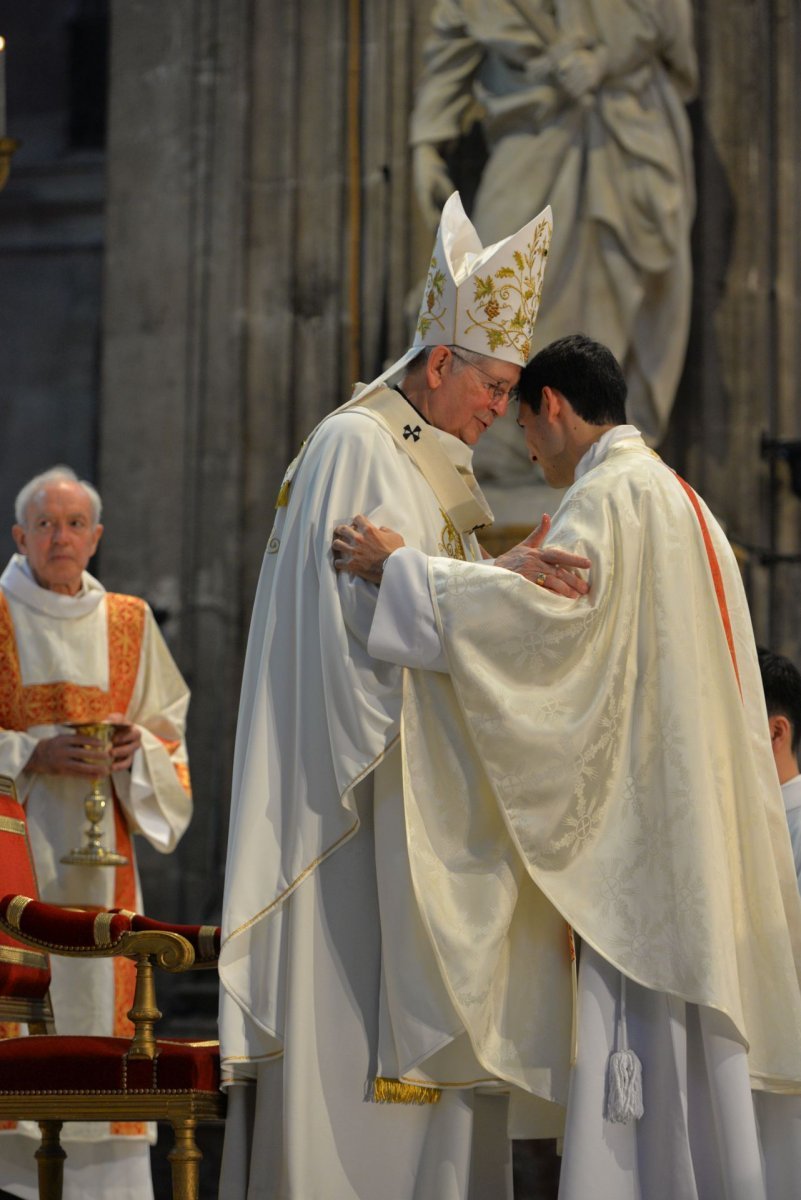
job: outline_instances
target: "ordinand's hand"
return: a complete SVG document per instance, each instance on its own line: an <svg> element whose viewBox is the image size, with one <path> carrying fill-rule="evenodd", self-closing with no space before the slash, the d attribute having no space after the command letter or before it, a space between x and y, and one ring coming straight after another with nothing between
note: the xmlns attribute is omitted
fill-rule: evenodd
<svg viewBox="0 0 801 1200"><path fill-rule="evenodd" d="M537 528L523 541L495 559L495 565L519 574L529 581L554 592L572 598L577 598L589 592L589 584L576 573L576 569L587 569L591 566L590 559L550 547L539 549L550 528L550 518L546 513Z"/></svg>
<svg viewBox="0 0 801 1200"><path fill-rule="evenodd" d="M89 778L100 778L108 776L113 768L111 755L100 740L77 732L42 738L37 744L26 765L26 771L45 774L79 776Z"/></svg>
<svg viewBox="0 0 801 1200"><path fill-rule="evenodd" d="M391 553L405 544L401 535L386 526L377 527L368 518L358 514L350 524L342 524L335 527L332 545L335 570L353 574L380 586L384 563Z"/></svg>

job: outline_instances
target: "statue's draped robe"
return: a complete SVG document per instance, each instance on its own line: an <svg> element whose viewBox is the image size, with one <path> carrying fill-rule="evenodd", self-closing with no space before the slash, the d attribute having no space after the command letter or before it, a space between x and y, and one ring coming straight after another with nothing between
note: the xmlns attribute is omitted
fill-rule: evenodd
<svg viewBox="0 0 801 1200"><path fill-rule="evenodd" d="M439 0L434 7L425 68L412 120L411 142L445 144L458 136L478 103L489 151L470 218L485 244L522 224L550 203L555 224L533 350L579 329L610 347L624 367L629 387L629 415L654 442L664 432L684 362L691 302L690 230L695 209L690 130L684 104L695 92L697 70L690 0L557 0L553 5L537 0ZM608 57L605 76L596 92L574 102L558 84L560 67L581 43L604 47ZM513 462L523 482L529 465L513 429L501 423L492 430L477 453L476 464L502 483L508 481Z"/></svg>
<svg viewBox="0 0 801 1200"><path fill-rule="evenodd" d="M14 555L0 579L0 773L13 778L26 818L40 895L47 902L142 909L132 833L139 833L163 854L172 851L189 823L192 807L184 732L189 693L145 602L135 597L109 593L85 571L76 597L51 592L35 584L25 559ZM103 869L61 864L60 856L83 843L87 821L83 804L91 781L86 777L44 775L24 770L39 739L67 732L69 723L102 720L117 712L141 729L143 747L135 753L132 769L113 774L114 802L106 807L101 826L104 846L123 852L130 860L128 867ZM151 1193L149 1154L154 1128L143 1123L74 1123L65 1124L62 1136L68 1153L63 1200L145 1200ZM76 960L51 956L52 997L57 1033L126 1036L133 1029L126 1016L133 1000L134 966L126 960ZM0 1187L22 1196L37 1196L35 1150L41 1133L34 1122L8 1122L0 1139Z"/></svg>
<svg viewBox="0 0 801 1200"><path fill-rule="evenodd" d="M440 1200L511 1195L505 1097L477 1094L476 1084L492 1089L498 1081L479 1066L443 984L411 892L403 820L398 733L403 672L372 660L365 648L375 604L376 588L332 569L332 528L360 512L401 530L408 542L432 554L479 557L476 538L457 533L419 469L372 411L363 410L358 407L331 415L314 432L297 467L290 469L266 552L252 619L239 714L223 922L220 1025L223 1069L229 1100L221 1195L237 1200L258 1184L259 1195L306 1200L387 1195L396 1200ZM409 1084L452 1084L437 1104L373 1103L370 1091L377 1077ZM438 439L449 471L471 483L469 447L430 426L408 407L408 438Z"/></svg>
<svg viewBox="0 0 801 1200"><path fill-rule="evenodd" d="M580 474L555 516L549 541L592 559L591 592L576 601L553 595L516 576L402 551L387 564L369 647L379 657L435 669L407 671L402 724L406 821L415 891L455 1006L486 1069L541 1094L542 1047L552 975L540 968L543 936L526 916L530 890L571 924L581 939L577 1053L568 1109L561 1197L626 1197L727 1196L741 1200L792 1193L763 1187L751 1091L764 1118L792 1112L781 1152L801 1164L797 1114L801 1079L801 908L746 602L734 556L710 512L627 426L606 434L580 463ZM621 979L625 975L629 1038L644 1059L645 1117L635 1125L613 1126L603 1120L605 1058L620 1041ZM716 1132L701 1125L714 1111Z"/></svg>

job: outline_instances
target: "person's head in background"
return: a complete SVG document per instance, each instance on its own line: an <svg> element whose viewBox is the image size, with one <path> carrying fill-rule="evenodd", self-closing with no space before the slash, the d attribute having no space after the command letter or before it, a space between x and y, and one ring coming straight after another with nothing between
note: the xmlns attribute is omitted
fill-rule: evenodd
<svg viewBox="0 0 801 1200"><path fill-rule="evenodd" d="M801 673L789 659L760 647L758 656L770 727L771 742L780 783L785 783L799 774L798 756L801 739Z"/></svg>

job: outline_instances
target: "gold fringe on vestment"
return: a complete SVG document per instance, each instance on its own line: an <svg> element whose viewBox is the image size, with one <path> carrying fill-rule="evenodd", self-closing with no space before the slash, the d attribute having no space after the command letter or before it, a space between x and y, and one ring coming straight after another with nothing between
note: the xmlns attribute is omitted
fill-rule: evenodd
<svg viewBox="0 0 801 1200"><path fill-rule="evenodd" d="M377 1077L374 1082L372 1100L377 1103L424 1104L434 1104L439 1102L442 1092L438 1087L407 1083L394 1079L383 1077Z"/></svg>

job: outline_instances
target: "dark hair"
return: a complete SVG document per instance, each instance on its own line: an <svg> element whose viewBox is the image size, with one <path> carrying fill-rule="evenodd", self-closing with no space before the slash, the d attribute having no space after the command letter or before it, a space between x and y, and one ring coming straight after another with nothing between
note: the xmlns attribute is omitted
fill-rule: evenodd
<svg viewBox="0 0 801 1200"><path fill-rule="evenodd" d="M617 425L626 423L625 405L627 386L621 367L609 349L582 334L573 334L553 342L539 351L523 370L519 385L521 403L525 403L536 413L540 411L542 390L546 385L562 393L580 418L593 425Z"/></svg>
<svg viewBox="0 0 801 1200"><path fill-rule="evenodd" d="M787 658L763 648L758 648L758 656L767 709L769 716L785 715L791 726L791 749L793 754L797 756L801 739L801 674L792 662Z"/></svg>

